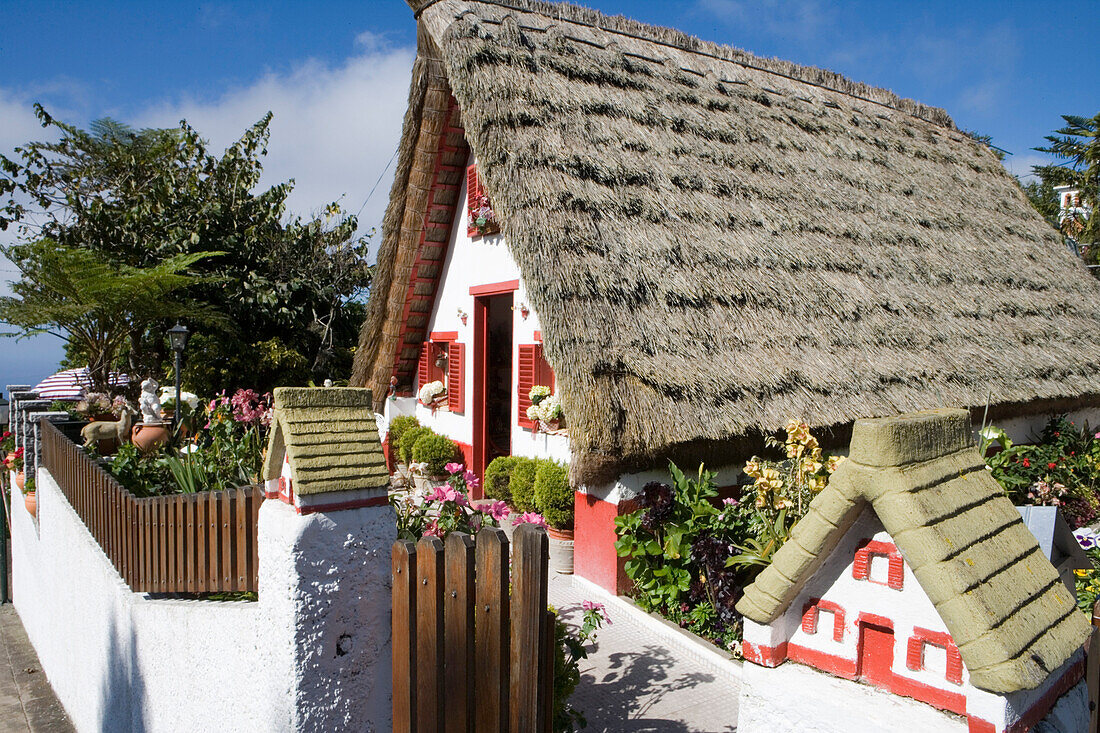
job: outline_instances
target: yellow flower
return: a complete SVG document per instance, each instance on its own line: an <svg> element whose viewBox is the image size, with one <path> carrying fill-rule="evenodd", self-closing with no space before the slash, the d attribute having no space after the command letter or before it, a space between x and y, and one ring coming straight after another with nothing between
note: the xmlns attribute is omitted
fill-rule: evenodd
<svg viewBox="0 0 1100 733"><path fill-rule="evenodd" d="M839 467L841 463L845 460L845 456L830 456L827 463L827 469L830 474L835 472Z"/></svg>
<svg viewBox="0 0 1100 733"><path fill-rule="evenodd" d="M754 459L747 462L743 470L749 477L758 478L761 476L761 467L759 463L756 459Z"/></svg>
<svg viewBox="0 0 1100 733"><path fill-rule="evenodd" d="M1085 578L1090 575L1091 571L1086 569L1075 569L1074 572L1077 577Z"/></svg>

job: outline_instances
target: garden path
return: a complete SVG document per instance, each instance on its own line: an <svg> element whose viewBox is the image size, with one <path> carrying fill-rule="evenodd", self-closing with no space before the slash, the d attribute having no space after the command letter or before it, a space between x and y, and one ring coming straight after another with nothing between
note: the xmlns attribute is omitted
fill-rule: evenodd
<svg viewBox="0 0 1100 733"><path fill-rule="evenodd" d="M74 729L41 668L38 658L12 605L8 603L0 605L0 733L68 733Z"/></svg>
<svg viewBox="0 0 1100 733"><path fill-rule="evenodd" d="M655 630L654 621L635 609L627 611L621 602L582 580L552 573L549 585L549 600L570 623L579 624L582 600L604 602L612 623L597 632L595 644L589 644L589 658L581 661L581 680L572 699L573 705L584 713L589 724L585 731L595 733L716 733L736 730L738 697L740 690L739 675L730 671L737 668L727 663L712 663L705 654L692 653L690 642L673 641L672 632Z"/></svg>

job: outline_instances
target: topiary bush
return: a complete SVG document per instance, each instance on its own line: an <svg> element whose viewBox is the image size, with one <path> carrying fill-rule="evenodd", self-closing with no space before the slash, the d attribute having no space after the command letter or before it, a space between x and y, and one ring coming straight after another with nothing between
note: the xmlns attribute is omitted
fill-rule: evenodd
<svg viewBox="0 0 1100 733"><path fill-rule="evenodd" d="M514 456L503 456L493 459L486 468L484 476L484 491L485 497L504 501L510 505L514 503L509 488L509 484L512 472L515 466L520 459Z"/></svg>
<svg viewBox="0 0 1100 733"><path fill-rule="evenodd" d="M405 429L407 430L402 434L399 448L401 460L407 465L413 462L412 456L415 443L422 437L426 435L434 434L430 428L422 426L418 426Z"/></svg>
<svg viewBox="0 0 1100 733"><path fill-rule="evenodd" d="M412 458L414 463L427 463L423 473L428 476L441 476L446 475L445 465L459 459L460 453L457 444L446 436L430 433L419 438L414 445L412 451Z"/></svg>
<svg viewBox="0 0 1100 733"><path fill-rule="evenodd" d="M509 493L511 494L513 507L520 512L529 512L535 510L534 497L534 485L539 461L534 459L521 457L516 457L516 462L512 470L508 486Z"/></svg>
<svg viewBox="0 0 1100 733"><path fill-rule="evenodd" d="M574 494L570 487L567 467L554 461L545 460L539 461L534 484L534 503L537 509L551 527L561 530L572 530L574 518Z"/></svg>
<svg viewBox="0 0 1100 733"><path fill-rule="evenodd" d="M415 416L407 415L401 415L393 418L390 422L388 432L388 444L395 455L398 455L403 435L410 429L421 426L418 420Z"/></svg>

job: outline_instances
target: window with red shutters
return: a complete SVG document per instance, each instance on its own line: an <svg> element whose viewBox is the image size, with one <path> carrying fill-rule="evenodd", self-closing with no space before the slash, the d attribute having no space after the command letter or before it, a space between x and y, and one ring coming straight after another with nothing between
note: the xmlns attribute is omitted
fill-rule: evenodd
<svg viewBox="0 0 1100 733"><path fill-rule="evenodd" d="M945 632L938 632L914 626L914 634L908 639L906 661L907 666L910 670L919 671L924 669L924 652L927 645L935 646L945 650L946 656L945 679L957 685L961 685L963 667L960 653L951 636Z"/></svg>
<svg viewBox="0 0 1100 733"><path fill-rule="evenodd" d="M486 224L479 229L475 222L476 216L484 204L492 212L492 205L489 201L479 173L477 164L473 163L467 167L467 234L472 237L499 232L498 222L491 216Z"/></svg>
<svg viewBox="0 0 1100 733"><path fill-rule="evenodd" d="M547 386L554 390L555 384L555 376L551 367L544 357L541 344L519 344L518 369L518 382L517 395L519 408L518 423L521 427L534 430L535 422L527 418L526 412L531 405L530 392L533 387L537 385Z"/></svg>
<svg viewBox="0 0 1100 733"><path fill-rule="evenodd" d="M464 344L452 343L448 345L447 384L447 391L448 407L451 412L458 413L465 413L464 394L465 364Z"/></svg>
<svg viewBox="0 0 1100 733"><path fill-rule="evenodd" d="M857 580L866 580L885 585L893 589L902 590L904 582L904 559L893 543L864 539L855 555L853 562L853 578ZM886 557L888 561L887 581L884 583L872 577L871 570L872 556Z"/></svg>

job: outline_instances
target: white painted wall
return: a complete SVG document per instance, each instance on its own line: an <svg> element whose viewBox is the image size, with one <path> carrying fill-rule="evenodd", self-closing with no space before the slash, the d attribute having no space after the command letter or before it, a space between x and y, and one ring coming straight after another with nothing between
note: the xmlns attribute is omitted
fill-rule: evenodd
<svg viewBox="0 0 1100 733"><path fill-rule="evenodd" d="M466 414L452 414L444 407L433 412L422 405L416 404L415 414L421 423L459 442L473 444L473 370L474 296L469 295L471 287L515 280L521 281L519 287L513 294L513 366L510 393L513 397L512 414L512 455L554 459L568 464L570 456L568 436L535 434L518 426L518 404L515 397L518 389L518 345L535 343L534 332L541 329L538 316L533 310L517 265L508 250L503 234L470 237L467 232L466 184L464 176L460 196L461 208L456 218L449 240L448 251L429 324L429 332L457 331L458 342L466 345L465 394ZM527 318L522 317L520 304L526 304L530 310ZM459 316L459 309L469 316L465 325ZM387 406L387 415L399 413Z"/></svg>
<svg viewBox="0 0 1100 733"><path fill-rule="evenodd" d="M17 494L12 509L13 602L52 686L79 731L211 731L388 730L390 725L389 549L396 531L389 506L299 516L283 502L267 501L261 506L259 539L260 601L251 603L173 600L131 592L44 468L37 478L38 523L28 514Z"/></svg>

